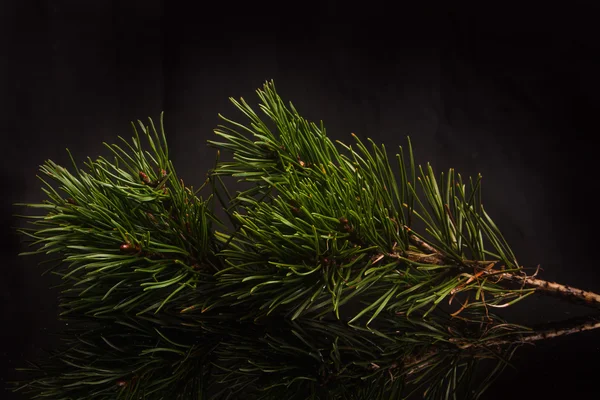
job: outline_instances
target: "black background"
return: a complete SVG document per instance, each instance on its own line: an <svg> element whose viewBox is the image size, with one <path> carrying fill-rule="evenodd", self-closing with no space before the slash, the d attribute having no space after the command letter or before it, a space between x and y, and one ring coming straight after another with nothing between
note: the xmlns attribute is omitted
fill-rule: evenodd
<svg viewBox="0 0 600 400"><path fill-rule="evenodd" d="M179 173L188 183L200 184L215 155L205 144L218 122L217 113L235 115L227 97L243 97L255 104L254 89L273 78L280 94L310 120L323 120L332 138L350 141L350 132L385 143L389 149L405 144L405 135L411 136L419 163L430 161L437 170L454 167L465 176L481 172L484 178L484 203L505 233L521 263L529 268L541 263L544 278L599 292L596 188L598 180L596 140L599 103L597 26L598 8L570 1L567 8L510 7L504 2L486 8L458 7L383 5L373 3L295 2L265 3L133 1L14 1L0 2L1 155L2 257L0 281L2 385L16 376L14 368L38 357L42 349L57 344L51 333L60 329L51 277L41 277L35 259L16 256L24 249L13 229L23 223L12 215L21 211L11 204L43 200L36 169L46 158L67 165L67 146L78 159L103 154L102 142L131 134L128 121L156 117L164 109L168 136ZM588 332L523 348L514 358L515 371L508 370L483 398L524 399L598 396L600 337L598 332ZM530 324L585 314L589 311L550 299L529 299L510 314L514 321ZM9 393L1 393L1 399L18 399Z"/></svg>

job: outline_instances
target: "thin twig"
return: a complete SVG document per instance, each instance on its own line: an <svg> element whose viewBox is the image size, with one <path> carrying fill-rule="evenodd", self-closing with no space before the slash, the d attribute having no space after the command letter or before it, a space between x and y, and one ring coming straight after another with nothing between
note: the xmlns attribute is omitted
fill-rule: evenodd
<svg viewBox="0 0 600 400"><path fill-rule="evenodd" d="M582 301L586 304L591 305L596 307L600 306L600 295L596 293L576 288L571 287L567 285L547 281L531 277L518 275L507 273L501 273L498 277L511 281L522 284L528 287L535 288L537 292L570 300Z"/></svg>
<svg viewBox="0 0 600 400"><path fill-rule="evenodd" d="M576 301L596 307L600 307L600 294L572 287L559 283L547 281L524 275L519 275L486 268L476 272L482 275L492 275L498 278L498 284L503 280L520 284L524 287L534 288L536 292L552 296L566 299L570 301ZM445 264L449 262L440 252L413 234L409 236L412 243L422 251L428 253L428 262L432 263ZM490 261L482 262L466 261L465 263L474 267L474 269L481 269L480 264L490 265Z"/></svg>

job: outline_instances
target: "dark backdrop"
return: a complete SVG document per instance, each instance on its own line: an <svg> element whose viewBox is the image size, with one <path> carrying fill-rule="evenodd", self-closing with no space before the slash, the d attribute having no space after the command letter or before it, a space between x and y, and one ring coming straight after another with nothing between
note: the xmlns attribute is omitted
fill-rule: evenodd
<svg viewBox="0 0 600 400"><path fill-rule="evenodd" d="M196 2L138 1L4 1L0 5L1 152L2 254L0 282L2 383L15 377L14 368L40 355L41 349L57 343L50 333L60 329L51 277L41 277L35 259L16 257L23 248L13 230L20 223L13 202L36 202L42 199L35 171L45 158L67 164L66 146L80 159L101 154L103 141L114 141L117 135L130 135L129 121L158 115L163 109L175 163L186 182L199 184L215 155L205 144L218 120L217 113L232 111L229 95L255 101L253 93L265 80L274 79L281 95L292 101L308 119L323 120L333 138L349 141L351 131L392 147L404 144L406 134L412 138L419 163L430 161L437 169L454 167L465 175L483 173L485 203L513 245L520 262L528 267L541 263L545 278L600 292L596 235L598 208L596 197L598 174L595 140L598 114L598 47L595 41L598 9L571 1L560 9L497 6L486 9L385 6L372 3L282 2L271 7L265 3ZM600 349L599 332L589 332L521 349L514 360L516 371L508 371L489 391L485 399L577 398L597 395ZM588 311L545 299L529 299L511 314L517 322L533 323L565 318ZM2 399L20 398L3 392Z"/></svg>

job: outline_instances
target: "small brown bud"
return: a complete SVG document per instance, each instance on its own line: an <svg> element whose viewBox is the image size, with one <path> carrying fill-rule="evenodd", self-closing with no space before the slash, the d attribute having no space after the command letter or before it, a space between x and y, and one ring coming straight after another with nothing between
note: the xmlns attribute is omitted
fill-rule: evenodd
<svg viewBox="0 0 600 400"><path fill-rule="evenodd" d="M139 174L140 179L144 182L142 183L149 184L150 182L150 180L147 174L142 171L140 171Z"/></svg>
<svg viewBox="0 0 600 400"><path fill-rule="evenodd" d="M120 247L121 252L125 253L126 254L133 254L140 251L140 249L139 245L133 245L129 243L122 243Z"/></svg>

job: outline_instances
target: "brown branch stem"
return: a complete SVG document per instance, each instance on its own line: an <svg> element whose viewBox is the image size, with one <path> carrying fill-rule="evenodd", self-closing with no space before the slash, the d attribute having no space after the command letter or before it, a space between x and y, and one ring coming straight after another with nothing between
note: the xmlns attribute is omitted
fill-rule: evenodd
<svg viewBox="0 0 600 400"><path fill-rule="evenodd" d="M506 280L521 284L527 287L534 288L538 292L544 294L569 300L579 301L592 306L596 307L600 306L600 295L596 293L572 287L562 284L539 279L527 276L523 276L507 273L503 273L498 276Z"/></svg>
<svg viewBox="0 0 600 400"><path fill-rule="evenodd" d="M472 262L470 261L466 263L474 267L474 272L484 275L494 275L500 282L505 281L519 284L524 287L532 288L539 293L568 300L574 302L580 302L597 308L600 307L600 294L571 287L567 285L535 278L535 277L504 272L492 269L482 269L482 265L488 265L495 262L490 261L484 262ZM413 245L425 253L424 257L428 263L442 265L453 261L445 259L447 258L434 248L413 234L410 234L410 240Z"/></svg>

